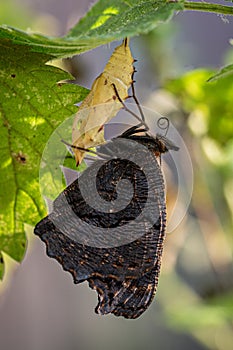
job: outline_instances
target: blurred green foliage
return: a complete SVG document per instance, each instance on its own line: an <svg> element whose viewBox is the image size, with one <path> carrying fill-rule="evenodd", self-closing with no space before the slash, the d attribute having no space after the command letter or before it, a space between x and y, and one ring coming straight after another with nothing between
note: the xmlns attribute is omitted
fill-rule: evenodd
<svg viewBox="0 0 233 350"><path fill-rule="evenodd" d="M0 23L2 24L6 23L10 26L14 26L25 30L30 27L30 26L33 22L34 18L33 14L25 7L21 3L20 7L15 1L11 0L7 0L9 1L2 1L0 5Z"/></svg>
<svg viewBox="0 0 233 350"><path fill-rule="evenodd" d="M214 72L207 69L198 69L186 73L175 79L167 80L163 87L175 98L180 110L180 115L185 124L183 131L185 133L193 163L194 173L194 189L191 207L196 216L187 218L186 231L190 224L196 226L194 230L190 227L189 234L197 235L198 230L204 239L197 247L204 243L209 264L203 266L203 270L196 273L196 285L199 291L194 300L195 291L191 292L181 307L180 303L169 304L165 306L169 321L174 327L191 332L198 339L210 349L231 349L233 341L232 327L233 321L233 279L232 275L233 269L232 264L233 242L232 232L233 214L232 196L233 192L232 180L233 168L233 77L229 76L213 82L207 82ZM189 259L190 267L182 267L192 275L192 265L197 263L190 254ZM193 246L194 252L201 257L201 253ZM204 283L200 277L202 273L206 276ZM207 283L212 274L212 282ZM174 282L170 287L174 290ZM207 288L208 292L203 292Z"/></svg>
<svg viewBox="0 0 233 350"><path fill-rule="evenodd" d="M199 69L187 73L180 78L171 81L166 84L166 89L176 96L185 112L189 114L192 113L192 127L193 133L197 135L206 134L218 142L221 147L227 147L228 142L232 141L233 137L233 124L232 120L233 102L233 76L225 77L226 78L212 82L207 82L213 72L203 69Z"/></svg>

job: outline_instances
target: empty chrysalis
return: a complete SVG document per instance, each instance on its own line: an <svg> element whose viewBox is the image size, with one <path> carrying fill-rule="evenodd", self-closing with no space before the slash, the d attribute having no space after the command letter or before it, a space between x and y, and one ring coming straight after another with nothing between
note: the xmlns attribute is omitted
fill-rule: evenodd
<svg viewBox="0 0 233 350"><path fill-rule="evenodd" d="M123 107L116 95L115 88L123 102L128 96L128 90L132 83L132 77L134 70L133 64L134 60L131 53L128 41L128 39L125 39L122 44L117 47L110 58L103 71L95 80L88 95L81 104L74 120L72 131L72 145L81 148L90 148L105 142L104 135L104 125L112 118L116 115L119 110ZM77 165L80 164L83 159L85 152L79 149L73 149ZM100 105L101 104L105 104L101 109L91 107Z"/></svg>

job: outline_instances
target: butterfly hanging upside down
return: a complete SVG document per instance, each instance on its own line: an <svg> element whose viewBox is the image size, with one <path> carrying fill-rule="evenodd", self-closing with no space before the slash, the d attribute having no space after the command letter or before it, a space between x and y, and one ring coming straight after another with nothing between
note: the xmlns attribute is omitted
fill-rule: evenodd
<svg viewBox="0 0 233 350"><path fill-rule="evenodd" d="M54 258L62 264L64 270L69 271L73 276L75 283L80 283L86 280L91 288L95 289L98 294L98 304L95 311L100 314L106 314L110 313L127 318L137 318L148 308L156 291L160 269L166 222L165 190L163 177L160 166L160 154L172 150L179 150L176 146L165 137L158 135L154 136L149 134L148 129L144 116L135 96L134 88L132 84L133 97L139 109L141 121L136 125L123 132L120 136L101 146L97 150L103 159L98 159L89 167L70 185L54 200L53 211L36 225L35 232L46 244L48 256ZM135 116L126 106L120 96L115 85L113 84L114 91L123 108ZM99 197L96 199L95 189Z"/></svg>

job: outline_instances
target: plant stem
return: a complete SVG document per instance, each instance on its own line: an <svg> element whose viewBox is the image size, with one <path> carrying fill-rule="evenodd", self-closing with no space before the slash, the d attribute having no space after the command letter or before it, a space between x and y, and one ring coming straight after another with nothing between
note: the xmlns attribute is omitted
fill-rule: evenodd
<svg viewBox="0 0 233 350"><path fill-rule="evenodd" d="M233 15L233 6L227 6L211 3L203 2L199 2L185 1L184 4L184 9L187 10L198 11L207 12L211 12L223 14L228 15Z"/></svg>

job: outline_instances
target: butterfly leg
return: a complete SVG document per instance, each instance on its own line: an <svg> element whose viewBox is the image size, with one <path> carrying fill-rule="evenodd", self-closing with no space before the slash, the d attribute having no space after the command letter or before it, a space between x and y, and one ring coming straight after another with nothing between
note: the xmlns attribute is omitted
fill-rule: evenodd
<svg viewBox="0 0 233 350"><path fill-rule="evenodd" d="M103 159L104 159L108 160L112 158L109 154L107 154L100 152L92 150L87 148L87 149L85 148L76 146L69 143L62 139L61 141L67 146L71 148L71 149L74 148L79 150L85 152L91 153Z"/></svg>
<svg viewBox="0 0 233 350"><path fill-rule="evenodd" d="M149 129L149 128L145 122L144 120L144 116L142 113L141 117L140 117L135 113L129 109L119 95L119 94L115 85L116 84L112 84L114 91L118 99L121 103L123 107L127 112L135 117L140 123L137 125L133 127L135 131L143 125L145 130L142 131L148 131ZM139 105L138 101L137 99L137 102ZM130 127L129 131L131 129ZM135 101L136 103L136 100ZM142 116L143 115L143 118Z"/></svg>

